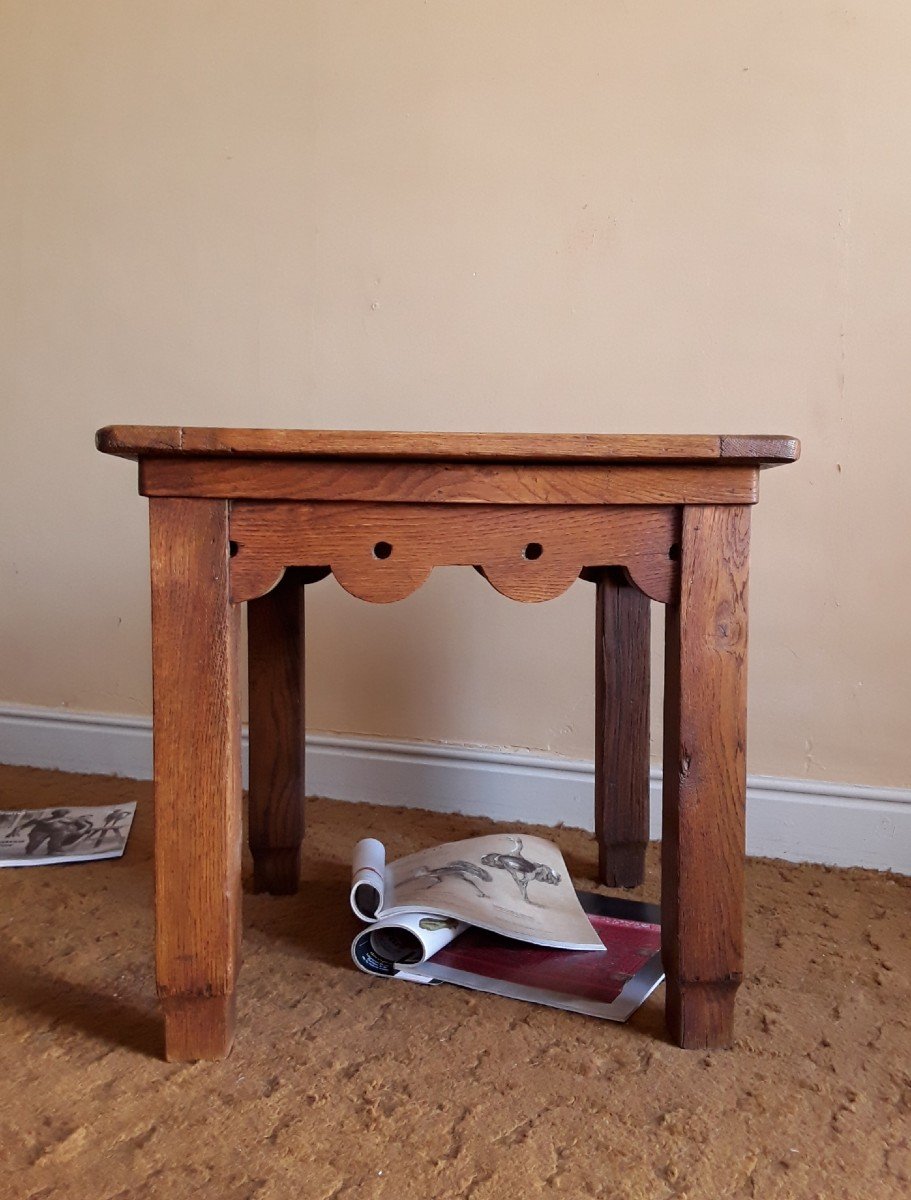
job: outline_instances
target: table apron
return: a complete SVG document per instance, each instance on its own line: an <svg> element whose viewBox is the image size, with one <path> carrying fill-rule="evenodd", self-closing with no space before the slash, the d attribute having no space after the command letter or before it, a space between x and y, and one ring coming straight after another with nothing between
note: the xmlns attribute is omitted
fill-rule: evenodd
<svg viewBox="0 0 911 1200"><path fill-rule="evenodd" d="M269 458L226 460L185 457L149 457L140 462L140 493L149 496L176 496L221 499L360 501L392 503L491 504L612 504L635 505L674 504L752 504L758 500L758 467L747 465L730 466L713 461L700 465L596 465L365 461L330 459L296 460Z"/></svg>
<svg viewBox="0 0 911 1200"><path fill-rule="evenodd" d="M464 565L476 567L501 594L523 602L545 601L563 593L582 572L607 567L621 568L629 580L650 598L670 604L680 592L679 548L681 515L679 506L402 504L349 502L235 501L230 504L231 600L239 604L267 593L279 582L286 568L329 569L347 592L370 602L387 603L402 599L421 586L435 566Z"/></svg>

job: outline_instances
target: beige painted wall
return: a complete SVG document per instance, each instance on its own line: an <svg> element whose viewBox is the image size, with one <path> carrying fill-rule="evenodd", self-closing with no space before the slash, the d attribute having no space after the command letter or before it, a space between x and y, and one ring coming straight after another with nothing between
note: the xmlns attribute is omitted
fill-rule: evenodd
<svg viewBox="0 0 911 1200"><path fill-rule="evenodd" d="M750 770L883 785L907 785L911 489L903 456L911 445L909 340L911 136L911 9L899 0L771 6L764 0L622 3L446 0L219 0L3 0L0 10L0 118L3 124L0 509L0 702L144 713L150 702L145 514L132 466L94 453L92 431L108 422L571 431L784 432L804 439L802 463L765 474L754 536ZM312 728L531 747L590 758L593 733L591 592L581 583L551 606L512 605L471 573L445 571L409 600L387 609L357 604L329 580L311 591L310 721Z"/></svg>

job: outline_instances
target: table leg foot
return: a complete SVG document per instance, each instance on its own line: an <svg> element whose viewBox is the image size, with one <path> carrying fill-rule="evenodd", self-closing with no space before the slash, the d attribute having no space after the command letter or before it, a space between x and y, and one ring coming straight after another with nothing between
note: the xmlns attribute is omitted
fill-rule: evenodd
<svg viewBox="0 0 911 1200"><path fill-rule="evenodd" d="M646 845L640 842L607 845L599 843L599 881L606 886L616 888L635 888L643 882L645 875L645 863Z"/></svg>
<svg viewBox="0 0 911 1200"><path fill-rule="evenodd" d="M234 1038L236 1006L234 992L225 995L168 997L161 1000L165 1021L165 1056L168 1061L183 1062L222 1060L230 1051Z"/></svg>
<svg viewBox="0 0 911 1200"><path fill-rule="evenodd" d="M666 1023L670 1037L683 1049L717 1049L730 1047L732 1043L736 992L740 979L717 983L693 983L687 984L669 980L666 989Z"/></svg>
<svg viewBox="0 0 911 1200"><path fill-rule="evenodd" d="M281 848L257 849L254 858L253 890L257 893L267 893L275 895L294 895L299 891L301 862L301 845L294 847Z"/></svg>

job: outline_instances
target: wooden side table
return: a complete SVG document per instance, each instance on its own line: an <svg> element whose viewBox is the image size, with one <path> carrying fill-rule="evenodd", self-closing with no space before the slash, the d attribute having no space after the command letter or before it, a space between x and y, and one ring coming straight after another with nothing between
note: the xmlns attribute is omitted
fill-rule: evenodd
<svg viewBox="0 0 911 1200"><path fill-rule="evenodd" d="M304 585L332 573L346 591L369 602L392 602L416 590L436 565L473 565L499 592L520 601L543 601L564 592L579 575L596 583L596 819L601 879L611 885L639 884L648 834L649 599L666 605L662 900L667 1025L681 1047L719 1047L731 1042L735 992L741 980L745 799L747 593L750 506L756 502L760 468L796 460L797 440L782 437L421 434L160 427L107 427L96 435L99 450L139 461L140 491L150 503L154 722L156 930L157 985L165 1016L167 1057L176 1060L217 1059L228 1053L233 1039L235 986L240 956L241 787L237 652L239 606L249 603L250 705L250 838L257 890L288 892L298 889L304 794Z"/></svg>

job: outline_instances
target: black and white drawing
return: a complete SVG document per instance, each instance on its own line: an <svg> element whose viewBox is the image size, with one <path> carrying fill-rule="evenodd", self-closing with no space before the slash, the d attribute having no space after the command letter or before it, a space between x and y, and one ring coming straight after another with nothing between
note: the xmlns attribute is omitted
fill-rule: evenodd
<svg viewBox="0 0 911 1200"><path fill-rule="evenodd" d="M111 843L125 840L124 822L131 818L132 814L127 809L115 809L107 813L101 826L97 831L97 836L93 842L94 848L99 848L105 842ZM127 823L127 831L130 823Z"/></svg>
<svg viewBox="0 0 911 1200"><path fill-rule="evenodd" d="M354 848L351 893L351 909L371 928L358 938L370 947L375 958L385 928L404 928L424 949L425 957L433 954L470 924L533 945L572 950L603 951L603 945L581 907L558 846L534 835L508 831L451 842L415 852L393 863L387 863L385 847L375 838L361 839ZM355 951L355 962L367 969Z"/></svg>
<svg viewBox="0 0 911 1200"><path fill-rule="evenodd" d="M0 812L0 867L40 865L44 863L87 861L120 856L124 850L135 809L135 802L121 806L89 807L60 807L49 809Z"/></svg>
<svg viewBox="0 0 911 1200"><path fill-rule="evenodd" d="M457 878L469 884L481 898L487 898L487 894L478 885L477 878L484 882L492 882L492 877L489 872L477 865L467 860L457 860L436 867L418 866L414 871L409 880L403 880L404 883L423 878L430 880L427 886L427 890L439 884L445 879Z"/></svg>
<svg viewBox="0 0 911 1200"><path fill-rule="evenodd" d="M528 904L536 904L528 896L528 886L535 881L551 885L559 885L562 876L546 864L532 861L523 854L523 839L512 836L513 851L505 853L489 853L482 856L481 862L486 866L504 870L510 875L519 889L523 901Z"/></svg>
<svg viewBox="0 0 911 1200"><path fill-rule="evenodd" d="M24 853L30 857L44 856L49 857L61 854L69 847L83 840L95 830L92 821L88 816L72 815L70 809L60 808L36 813L19 822L16 829L20 832L29 831Z"/></svg>

